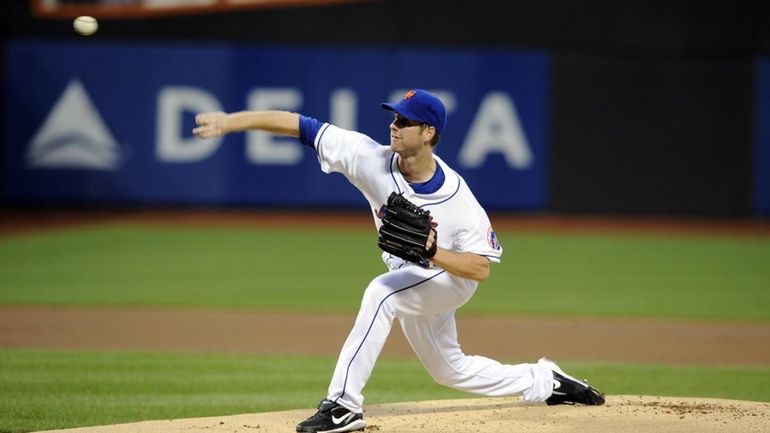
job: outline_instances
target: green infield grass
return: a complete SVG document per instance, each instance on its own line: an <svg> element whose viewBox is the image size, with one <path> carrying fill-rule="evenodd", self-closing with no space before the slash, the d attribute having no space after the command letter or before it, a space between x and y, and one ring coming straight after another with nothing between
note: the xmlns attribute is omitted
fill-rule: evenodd
<svg viewBox="0 0 770 433"><path fill-rule="evenodd" d="M0 239L0 304L95 305L139 305L240 308L270 310L357 311L364 288L374 276L384 271L372 230L315 230L305 229L161 227L113 224L61 230ZM502 263L493 265L491 276L459 314L536 314L646 316L768 321L770 314L770 238L716 236L610 235L556 235L501 231L498 236L505 249Z"/></svg>
<svg viewBox="0 0 770 433"><path fill-rule="evenodd" d="M0 432L17 432L130 422L144 420L211 416L293 409L307 407L310 416L316 403L324 396L335 359L331 357L292 357L210 354L46 351L38 350L0 350ZM712 367L562 363L562 368L579 377L585 377L607 394L690 396L770 401L770 367ZM390 402L476 397L435 384L416 359L399 359L383 358L378 363L366 390L366 404Z"/></svg>

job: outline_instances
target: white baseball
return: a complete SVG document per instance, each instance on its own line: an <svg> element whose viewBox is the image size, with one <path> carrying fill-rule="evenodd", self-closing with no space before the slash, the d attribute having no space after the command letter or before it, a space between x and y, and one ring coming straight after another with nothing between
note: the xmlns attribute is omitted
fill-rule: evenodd
<svg viewBox="0 0 770 433"><path fill-rule="evenodd" d="M73 25L75 31L81 35L87 36L93 34L97 31L98 27L98 22L94 17L88 16L79 16L74 20Z"/></svg>

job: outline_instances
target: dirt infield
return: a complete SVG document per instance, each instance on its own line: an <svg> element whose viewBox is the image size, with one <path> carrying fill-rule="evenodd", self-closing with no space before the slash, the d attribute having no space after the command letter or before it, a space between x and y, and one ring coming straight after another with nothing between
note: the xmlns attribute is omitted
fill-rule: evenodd
<svg viewBox="0 0 770 433"><path fill-rule="evenodd" d="M9 307L0 307L0 347L34 347L64 349L135 350L310 355L336 355L355 319L355 314L317 315L302 313L278 313L239 311L168 310L154 309ZM701 364L770 365L770 324L635 319L518 317L462 317L458 319L458 333L464 352L497 358L533 362L543 355L558 360ZM384 356L415 357L396 323L383 352ZM324 323L322 336L318 335L317 323Z"/></svg>
<svg viewBox="0 0 770 433"><path fill-rule="evenodd" d="M70 349L181 351L213 351L226 353L336 355L353 322L354 314L322 315L244 311L224 311L58 307L0 306L0 347L28 347ZM655 362L685 364L770 365L770 324L647 319L515 317L475 317L459 315L457 326L464 352L501 359L532 361L544 355L559 361ZM770 404L727 400L633 396L609 396L606 407L552 407L525 404L517 398L477 399L403 403L367 406L367 431L400 432L556 432L571 431L604 433L617 432L770 432ZM311 220L326 227L371 229L372 223L367 213L336 215L315 212L312 218L291 212L154 211L107 212L0 211L0 238L78 225L122 222L161 225L211 225L297 227ZM560 233L611 232L702 234L770 237L770 222L751 220L697 220L530 216L493 216L496 228ZM179 420L166 420L66 430L87 433L116 432L292 432L296 423L312 413L308 408L293 411ZM396 324L382 355L414 357ZM321 320L325 325L321 339L313 331ZM499 333L508 333L507 341L500 341Z"/></svg>

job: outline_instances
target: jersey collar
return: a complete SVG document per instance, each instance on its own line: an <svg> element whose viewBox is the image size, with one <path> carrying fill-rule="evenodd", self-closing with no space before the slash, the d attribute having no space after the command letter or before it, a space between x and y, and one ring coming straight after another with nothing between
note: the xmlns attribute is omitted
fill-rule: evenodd
<svg viewBox="0 0 770 433"><path fill-rule="evenodd" d="M432 194L436 192L443 186L445 179L445 175L441 166L438 162L434 159L436 166L436 170L430 180L425 182L417 183L407 182L414 192L418 194Z"/></svg>

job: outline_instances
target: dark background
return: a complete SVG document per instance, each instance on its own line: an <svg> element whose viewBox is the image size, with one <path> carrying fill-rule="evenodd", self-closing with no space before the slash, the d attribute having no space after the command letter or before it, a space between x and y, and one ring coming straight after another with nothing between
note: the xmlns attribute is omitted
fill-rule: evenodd
<svg viewBox="0 0 770 433"><path fill-rule="evenodd" d="M364 46L475 47L547 50L552 60L551 81L549 211L565 213L592 213L743 216L752 214L754 126L753 99L753 61L759 55L770 55L770 2L757 0L714 1L702 0L584 0L476 1L470 2L381 0L342 5L295 8L270 8L223 13L102 21L99 37L118 40L207 41L266 44ZM40 19L31 16L27 2L16 0L3 5L1 26L3 41L10 37L74 38L70 19Z"/></svg>

